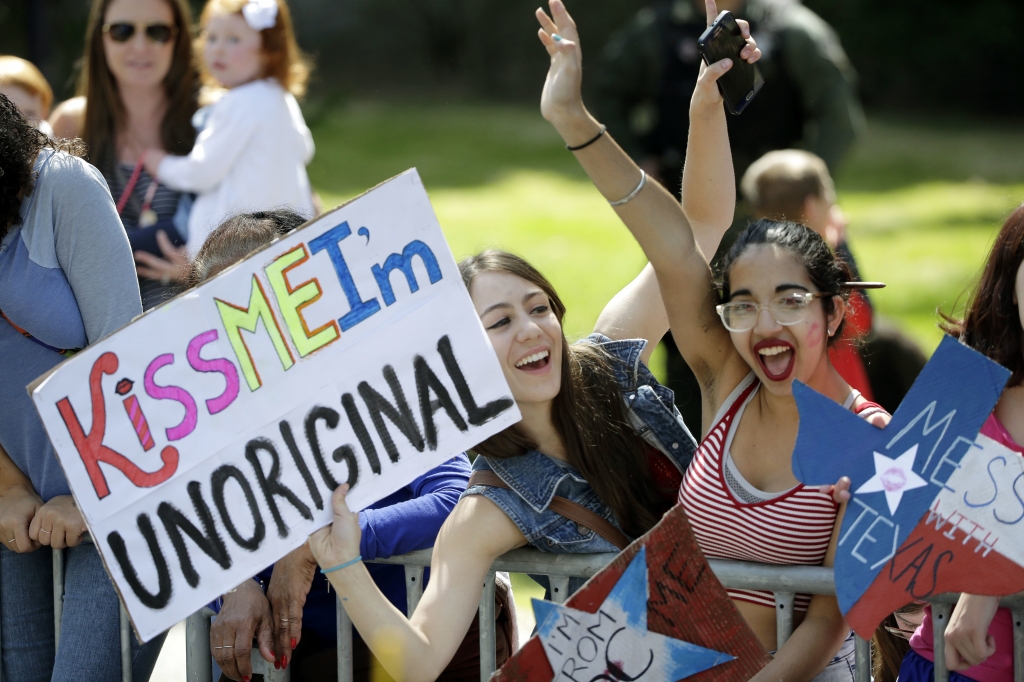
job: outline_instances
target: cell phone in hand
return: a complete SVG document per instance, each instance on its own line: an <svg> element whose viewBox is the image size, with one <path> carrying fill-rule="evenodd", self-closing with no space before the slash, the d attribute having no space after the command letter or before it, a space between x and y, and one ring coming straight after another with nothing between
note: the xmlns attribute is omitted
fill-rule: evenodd
<svg viewBox="0 0 1024 682"><path fill-rule="evenodd" d="M698 39L698 46L706 63L710 65L726 58L732 59L733 67L718 80L718 85L728 111L734 115L741 114L764 84L764 79L756 64L751 64L740 58L740 52L746 46L746 42L732 13L728 11L722 11L715 20Z"/></svg>

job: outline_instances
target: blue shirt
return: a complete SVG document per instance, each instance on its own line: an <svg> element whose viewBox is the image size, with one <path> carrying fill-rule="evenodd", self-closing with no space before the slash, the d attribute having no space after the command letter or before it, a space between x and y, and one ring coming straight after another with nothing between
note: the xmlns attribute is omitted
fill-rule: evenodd
<svg viewBox="0 0 1024 682"><path fill-rule="evenodd" d="M364 560L390 557L433 546L438 532L466 488L470 471L469 461L465 454L461 454L418 478L408 485L360 512L359 519L362 534L360 550ZM326 577L317 569L303 611L303 628L309 628L326 641L334 641L336 634L336 597L334 591L329 589ZM400 566L367 564L367 569L387 599L404 614L407 610L404 568ZM272 574L272 566L259 575L266 583ZM430 573L428 568L424 573L424 586Z"/></svg>
<svg viewBox="0 0 1024 682"><path fill-rule="evenodd" d="M0 348L0 444L45 502L56 496L71 492L26 386L61 362L65 357L49 347L74 350L93 343L130 322L142 310L134 262L129 243L101 173L80 158L46 149L40 151L33 169L37 176L34 190L23 200L20 209L21 224L10 228L0 244ZM28 332L32 338L25 337L14 325Z"/></svg>

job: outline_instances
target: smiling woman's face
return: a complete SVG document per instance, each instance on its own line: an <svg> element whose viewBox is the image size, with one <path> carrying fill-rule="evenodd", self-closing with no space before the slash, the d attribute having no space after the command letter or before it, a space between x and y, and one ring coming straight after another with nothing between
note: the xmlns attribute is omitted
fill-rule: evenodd
<svg viewBox="0 0 1024 682"><path fill-rule="evenodd" d="M827 359L829 330L835 330L839 325L844 309L841 298L835 297L836 306L831 316L826 315L822 300L817 298L809 304L802 320L792 325L780 325L769 312L768 306L772 300L788 293L818 291L801 262L791 253L773 245L759 245L751 247L733 263L729 271L731 301L753 301L761 306L755 326L746 332L730 332L734 346L768 389L777 394L790 394L793 378L807 383Z"/></svg>
<svg viewBox="0 0 1024 682"><path fill-rule="evenodd" d="M149 38L141 27L155 25L175 26L174 15L170 6L163 0L113 0L104 14L104 24L132 24L136 29L134 33L126 42L117 42L108 33L103 36L104 52L108 68L120 86L153 87L160 85L169 72L173 59L174 39L161 43Z"/></svg>
<svg viewBox="0 0 1024 682"><path fill-rule="evenodd" d="M474 305L488 334L516 402L522 404L551 402L560 390L563 335L560 324L550 305L548 297L540 287L520 277L505 272L483 272L473 278L470 292Z"/></svg>

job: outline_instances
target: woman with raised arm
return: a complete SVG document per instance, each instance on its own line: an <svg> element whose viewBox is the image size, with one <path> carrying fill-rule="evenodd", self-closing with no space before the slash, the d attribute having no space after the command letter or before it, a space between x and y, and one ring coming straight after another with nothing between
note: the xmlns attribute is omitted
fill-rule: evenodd
<svg viewBox="0 0 1024 682"><path fill-rule="evenodd" d="M800 380L878 426L888 423L888 415L853 391L829 363L828 345L841 331L850 289L848 266L833 255L822 238L801 224L760 220L740 235L724 262L718 284L691 229L706 220L731 219L736 195L720 96L711 88L694 94L690 109L691 130L683 188L683 205L690 222L670 219L671 205L634 164L601 132L601 125L588 114L580 98L581 60L575 25L556 0L551 18L542 17L542 39L553 57L542 106L544 114L571 146L583 147L576 156L605 196L619 202L618 213L633 233L654 267L676 343L701 383L705 437L685 477L678 496L707 557L785 564L831 565L843 511L825 491L801 485L792 474L791 460L799 419L791 382ZM852 679L853 639L833 596L796 595L794 633L755 680ZM772 593L730 589L730 595L767 650L776 647L776 609ZM694 153L718 144L713 163L694 174ZM717 16L713 0L707 0L708 25ZM704 69L718 74L728 67L724 60Z"/></svg>
<svg viewBox="0 0 1024 682"><path fill-rule="evenodd" d="M461 273L522 415L522 421L479 444L471 484L437 536L431 567L431 581L409 620L384 600L359 558L359 517L346 509L344 484L334 493L334 524L310 536L310 548L371 649L380 654L389 646L401 652L400 659L381 657L388 673L398 680L434 680L449 660L476 614L484 579L494 560L505 552L529 544L545 552L582 553L617 551L651 528L671 505L696 445L673 404L672 392L659 385L644 363L668 327L653 269L649 266L605 307L591 336L570 346L561 327L566 309L548 281L524 260L506 252L488 251L461 262ZM732 218L723 211L709 211L692 234L681 206L664 190L653 183L633 199L631 207L701 239L700 249L713 254ZM707 118L693 122L695 134L708 143L692 145L690 160L703 173L723 147L728 152L724 122ZM617 200L614 187L622 180L617 146L606 144L589 146L593 158L605 157L606 165L593 174L600 190ZM559 73L555 65L559 58L547 31L540 37L554 57L545 92L545 109ZM723 69L705 72L695 99L707 99ZM758 55L752 41L743 56L755 61ZM558 0L551 4L557 17L568 16ZM580 145L588 138L566 137L569 145ZM543 12L537 10L543 26L551 22Z"/></svg>
<svg viewBox="0 0 1024 682"><path fill-rule="evenodd" d="M1012 374L994 410L979 433L1008 449L1007 457L1024 455L1024 304L1024 204L1012 211L997 236L962 321L945 318L944 331L958 337L964 343L1011 370ZM952 612L945 634L945 660L951 681L1008 682L1014 679L1014 629L1011 610L999 607L999 597L963 594ZM928 604L922 623L910 638L911 650L903 660L899 675L900 681L915 682L934 679L934 649L931 608ZM848 479L842 486L848 489Z"/></svg>

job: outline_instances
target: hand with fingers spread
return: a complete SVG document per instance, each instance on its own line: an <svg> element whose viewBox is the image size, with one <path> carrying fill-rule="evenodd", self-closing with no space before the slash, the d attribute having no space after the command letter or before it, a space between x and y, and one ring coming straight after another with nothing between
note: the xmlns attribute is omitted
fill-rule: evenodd
<svg viewBox="0 0 1024 682"><path fill-rule="evenodd" d="M731 69L733 64L731 59L724 59L709 65L702 62L696 88L691 99L691 116L713 107L721 107L723 99L717 85L717 81L727 72ZM735 19L747 44L740 52L740 58L752 64L761 58L761 52L751 36L749 23L741 19ZM718 14L715 0L705 0L705 6L708 26L712 25Z"/></svg>
<svg viewBox="0 0 1024 682"><path fill-rule="evenodd" d="M0 539L6 548L19 553L29 552L38 548L39 544L30 535L30 525L38 510L43 504L41 499L29 485L19 485L11 485L0 493Z"/></svg>
<svg viewBox="0 0 1024 682"><path fill-rule="evenodd" d="M988 631L999 605L999 597L965 594L960 598L952 613L944 635L945 643L945 656L947 669L953 671L961 671L981 664L996 652L995 637Z"/></svg>
<svg viewBox="0 0 1024 682"><path fill-rule="evenodd" d="M181 284L187 282L190 270L190 261L185 247L175 247L169 238L163 230L159 230L155 236L164 258L159 257L144 251L135 251L134 256L137 266L137 272L140 277L156 280L166 285L172 282Z"/></svg>
<svg viewBox="0 0 1024 682"><path fill-rule="evenodd" d="M582 55L576 26L561 0L549 0L550 16L541 8L536 9L536 16L541 26L537 33L541 42L546 48L551 60L549 69L542 92L541 111L544 118L558 127L559 121L586 116L581 94L582 72Z"/></svg>
<svg viewBox="0 0 1024 682"><path fill-rule="evenodd" d="M349 490L348 484L342 484L332 494L332 503L334 518L332 523L310 535L307 545L318 564L326 570L355 560L360 554L361 532L358 513L350 512L346 502L346 497Z"/></svg>
<svg viewBox="0 0 1024 682"><path fill-rule="evenodd" d="M224 674L230 679L248 682L252 676L251 653L253 639L257 639L260 655L269 662L275 661L272 638L272 614L269 601L256 581L249 579L224 596L222 608L211 626L210 644L213 657Z"/></svg>
<svg viewBox="0 0 1024 682"><path fill-rule="evenodd" d="M267 592L267 598L271 605L273 616L273 649L277 656L274 662L276 668L281 669L285 668L292 655L292 651L301 639L303 609L318 565L307 542L275 563Z"/></svg>
<svg viewBox="0 0 1024 682"><path fill-rule="evenodd" d="M73 498L69 495L61 495L53 498L39 508L34 517L29 527L29 537L40 545L49 546L55 549L61 549L78 545L87 529L84 519Z"/></svg>

